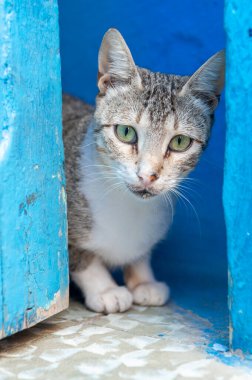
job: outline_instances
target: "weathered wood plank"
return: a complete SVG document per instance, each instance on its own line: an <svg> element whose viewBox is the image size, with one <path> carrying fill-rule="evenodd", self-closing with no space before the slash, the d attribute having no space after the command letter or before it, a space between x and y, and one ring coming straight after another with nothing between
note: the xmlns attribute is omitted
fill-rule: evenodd
<svg viewBox="0 0 252 380"><path fill-rule="evenodd" d="M66 233L66 210L65 187L63 168L63 150L61 134L61 99L60 64L58 28L58 9L56 0L2 0L0 4L0 173L1 182L0 213L0 233L2 301L0 312L2 316L2 336L6 336L30 326L68 306L68 269Z"/></svg>
<svg viewBox="0 0 252 380"><path fill-rule="evenodd" d="M225 21L227 36L227 73L226 88L227 122L226 153L224 187L224 204L227 230L229 273L229 296L230 318L230 342L233 349L241 349L252 353L252 231L252 4L251 0L226 0Z"/></svg>

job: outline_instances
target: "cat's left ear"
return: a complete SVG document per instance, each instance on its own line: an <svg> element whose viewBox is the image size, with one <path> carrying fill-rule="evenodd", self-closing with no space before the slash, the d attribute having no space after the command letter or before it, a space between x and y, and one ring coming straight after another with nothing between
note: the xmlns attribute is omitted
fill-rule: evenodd
<svg viewBox="0 0 252 380"><path fill-rule="evenodd" d="M101 46L99 51L98 62L98 86L101 94L105 94L109 87L113 87L130 84L134 84L141 87L141 80L136 66L133 59L130 51L127 45L119 31L115 29L109 29L105 34L103 38Z"/></svg>
<svg viewBox="0 0 252 380"><path fill-rule="evenodd" d="M218 104L218 101L225 82L225 51L223 50L214 55L203 64L189 79L183 87L179 95L186 95L189 91L200 98L208 104L213 111Z"/></svg>

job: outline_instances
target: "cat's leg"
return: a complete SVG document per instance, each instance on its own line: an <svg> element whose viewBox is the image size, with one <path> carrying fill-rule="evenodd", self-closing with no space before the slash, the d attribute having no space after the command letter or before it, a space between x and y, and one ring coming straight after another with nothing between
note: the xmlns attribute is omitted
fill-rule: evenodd
<svg viewBox="0 0 252 380"><path fill-rule="evenodd" d="M133 301L135 304L149 306L160 306L166 303L169 297L169 287L165 283L161 282L157 282L154 277L150 264L149 257L145 257L131 265L128 265L124 270L124 276L126 284L128 288L131 292L133 296Z"/></svg>
<svg viewBox="0 0 252 380"><path fill-rule="evenodd" d="M124 286L119 287L113 279L108 270L98 257L92 253L88 252L79 251L78 264L76 266L76 259L73 264L73 254L69 256L72 258L70 261L70 270L71 278L76 285L80 288L84 296L86 306L91 310L107 314L126 311L132 306L132 295L128 289ZM75 251L75 260L78 253Z"/></svg>

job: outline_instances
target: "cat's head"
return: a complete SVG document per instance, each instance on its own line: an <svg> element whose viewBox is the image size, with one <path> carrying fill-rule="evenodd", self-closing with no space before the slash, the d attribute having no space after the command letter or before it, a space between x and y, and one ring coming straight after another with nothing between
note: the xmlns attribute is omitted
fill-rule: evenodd
<svg viewBox="0 0 252 380"><path fill-rule="evenodd" d="M129 49L120 33L114 29L110 29L104 36L99 53L98 62L99 66L98 81L99 92L95 116L97 127L95 131L97 148L102 161L107 164L118 178L133 194L145 198L164 193L175 189L178 184L195 166L203 150L207 144L213 122L213 116L224 82L224 76L225 60L223 51L214 55L190 77L161 74L137 67L134 62Z"/></svg>

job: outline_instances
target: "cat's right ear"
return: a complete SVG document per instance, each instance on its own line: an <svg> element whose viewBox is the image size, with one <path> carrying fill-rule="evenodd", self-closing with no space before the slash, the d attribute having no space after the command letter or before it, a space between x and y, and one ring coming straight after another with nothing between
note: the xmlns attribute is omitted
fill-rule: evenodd
<svg viewBox="0 0 252 380"><path fill-rule="evenodd" d="M129 49L121 34L115 29L109 29L105 34L103 38L99 52L98 61L98 87L101 94L105 94L109 87L113 87L132 84L141 87L141 80L135 64Z"/></svg>

